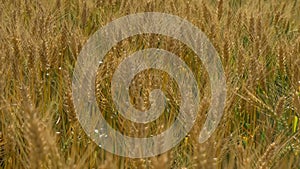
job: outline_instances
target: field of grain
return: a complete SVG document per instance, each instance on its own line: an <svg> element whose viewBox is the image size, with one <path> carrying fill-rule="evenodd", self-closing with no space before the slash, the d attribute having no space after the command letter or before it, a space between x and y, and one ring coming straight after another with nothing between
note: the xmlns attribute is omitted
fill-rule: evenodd
<svg viewBox="0 0 300 169"><path fill-rule="evenodd" d="M279 1L275 0L174 0L170 1L154 0L32 0L1 0L0 7L0 155L0 167L5 169L76 168L130 169L137 168L154 169L174 168L178 169L219 168L226 169L279 168L300 168L300 36L300 2L296 0ZM72 77L77 58L83 46L91 35L104 25L122 16L141 12L161 12L176 15L189 21L205 33L218 51L225 71L227 94L225 111L217 129L205 143L200 144L197 138L203 125L210 102L210 88L208 76L200 60L195 58L193 51L179 41L165 36L153 34L143 34L126 39L110 50L97 72L96 89L97 100L102 113L112 127L126 135L136 137L147 137L161 132L168 128L178 114L178 102L182 99L178 93L178 86L166 73L158 70L144 71L137 76L131 86L132 102L140 110L149 108L149 91L159 84L169 99L167 113L154 122L147 124L134 123L118 115L111 99L110 90L111 77L121 60L134 51L152 47L164 49L176 54L187 63L195 75L201 95L200 110L195 124L190 132L176 147L165 153L155 157L134 159L115 155L106 151L97 145L86 135L77 119L72 99Z"/></svg>

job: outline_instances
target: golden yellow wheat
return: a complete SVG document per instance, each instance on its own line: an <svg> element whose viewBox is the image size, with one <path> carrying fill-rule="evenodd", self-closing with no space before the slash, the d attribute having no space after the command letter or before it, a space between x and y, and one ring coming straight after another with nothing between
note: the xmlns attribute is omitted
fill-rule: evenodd
<svg viewBox="0 0 300 169"><path fill-rule="evenodd" d="M300 168L300 128L298 122L300 113L300 2L293 0L280 1L274 0L230 0L226 1L222 0L175 0L169 1L147 0L49 0L2 0L0 4L0 154L0 168L10 169L23 168L105 168L109 169L116 168L241 168L249 169L256 168ZM203 125L210 102L210 87L206 71L191 49L178 41L161 35L147 34L132 37L122 41L106 55L104 63L99 66L97 80L95 85L99 107L111 126L127 135L138 137L154 135L167 129L176 117L176 113L181 99L175 82L163 72L153 70L140 73L135 79L130 89L133 104L141 110L149 107L148 93L159 85L169 98L170 113L162 116L157 121L144 125L133 123L118 115L110 97L110 83L111 77L118 64L131 53L144 48L157 47L173 52L184 60L196 76L201 95L200 111L195 125L187 136L173 149L157 157L141 159L133 159L117 156L105 151L90 140L77 121L72 100L72 74L78 54L89 37L102 26L119 17L145 11L163 12L177 15L186 19L198 27L208 36L220 55L226 76L227 86L227 98L225 112L217 130L208 141L202 144L198 144L198 135ZM142 87L133 85L142 83Z"/></svg>

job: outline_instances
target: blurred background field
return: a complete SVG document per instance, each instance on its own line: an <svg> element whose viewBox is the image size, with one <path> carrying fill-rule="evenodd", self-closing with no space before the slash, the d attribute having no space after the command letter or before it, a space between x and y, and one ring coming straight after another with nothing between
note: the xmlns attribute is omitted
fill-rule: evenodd
<svg viewBox="0 0 300 169"><path fill-rule="evenodd" d="M28 168L32 169L43 168L101 168L105 169L122 168L181 168L225 168L236 169L269 168L300 168L300 129L299 125L300 105L300 2L296 0L279 1L275 0L192 0L188 1L182 0L163 1L155 0L85 0L39 0L1 0L0 7L0 155L0 168L11 169ZM209 38L220 55L226 76L227 86L227 98L225 111L218 128L207 142L199 145L198 136L205 119L210 102L210 90L208 76L201 62L190 49L179 41L161 35L145 34L132 37L122 41L107 54L103 63L99 66L97 79L95 83L99 106L110 125L126 135L140 137L155 135L167 129L176 117L180 100L176 83L164 72L153 70L143 72L135 78L130 90L133 104L140 110L149 108L148 92L159 85L169 98L167 111L157 120L145 125L133 123L118 115L110 96L110 79L120 61L133 52L150 47L165 49L176 54L184 60L196 76L201 95L200 109L196 123L188 135L173 149L157 157L136 159L117 156L107 152L90 140L81 127L76 117L72 100L72 74L78 54L89 37L101 27L113 20L125 15L151 11L169 13L186 19L202 30Z"/></svg>

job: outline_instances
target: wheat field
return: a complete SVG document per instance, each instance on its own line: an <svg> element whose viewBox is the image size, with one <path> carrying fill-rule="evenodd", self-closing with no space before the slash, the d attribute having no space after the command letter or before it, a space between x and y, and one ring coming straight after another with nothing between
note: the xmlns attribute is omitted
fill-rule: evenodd
<svg viewBox="0 0 300 169"><path fill-rule="evenodd" d="M279 1L275 0L174 0L170 1L154 0L39 0L2 0L0 4L0 146L0 167L5 169L76 168L115 169L154 168L159 169L170 168L187 169L214 168L231 169L300 168L300 129L299 125L300 107L300 2L296 0ZM178 87L172 78L162 71L156 70L147 70L135 77L130 88L132 103L139 109L143 110L149 108L149 91L160 86L169 99L168 112L157 120L148 124L133 123L118 114L111 99L110 82L117 65L130 53L147 48L161 48L172 52L185 61L196 76L201 99L197 120L191 131L178 145L165 153L155 157L143 158L131 158L118 156L106 151L94 143L85 133L77 119L72 99L72 76L78 55L89 37L103 26L117 18L140 12L161 12L176 15L189 21L205 33L219 53L226 76L227 99L224 113L217 129L207 141L201 144L198 141L198 135L203 125L210 102L210 87L207 73L201 62L186 45L169 37L155 34L144 34L127 38L111 49L98 69L95 83L97 100L102 113L112 127L126 135L136 137L148 137L166 130L175 119L178 112L178 103L182 99L178 93Z"/></svg>

